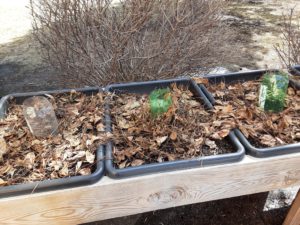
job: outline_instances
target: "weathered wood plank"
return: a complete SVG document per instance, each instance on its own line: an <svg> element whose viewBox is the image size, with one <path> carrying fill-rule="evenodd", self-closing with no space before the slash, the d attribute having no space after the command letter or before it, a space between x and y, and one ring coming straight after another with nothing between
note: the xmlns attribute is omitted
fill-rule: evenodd
<svg viewBox="0 0 300 225"><path fill-rule="evenodd" d="M300 184L300 154L294 154L270 159L255 159L247 156L242 162L230 165L225 165L203 168L157 174L121 180L113 180L106 177L99 182L91 186L70 189L30 195L0 199L0 224L28 224L32 225L37 224L75 224L100 220L140 213L165 208L238 196L292 186Z"/></svg>
<svg viewBox="0 0 300 225"><path fill-rule="evenodd" d="M300 225L300 189L295 199L287 216L285 220L283 225Z"/></svg>

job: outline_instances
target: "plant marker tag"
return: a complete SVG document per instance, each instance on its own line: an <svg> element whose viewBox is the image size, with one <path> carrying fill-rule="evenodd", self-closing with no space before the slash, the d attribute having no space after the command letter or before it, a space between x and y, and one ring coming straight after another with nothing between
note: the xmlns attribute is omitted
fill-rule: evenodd
<svg viewBox="0 0 300 225"><path fill-rule="evenodd" d="M48 101L48 99L42 96L36 96L26 99L23 103L23 114L27 123L28 126L32 134L38 137L47 137L47 136L55 134L58 129L58 124L52 104Z"/></svg>

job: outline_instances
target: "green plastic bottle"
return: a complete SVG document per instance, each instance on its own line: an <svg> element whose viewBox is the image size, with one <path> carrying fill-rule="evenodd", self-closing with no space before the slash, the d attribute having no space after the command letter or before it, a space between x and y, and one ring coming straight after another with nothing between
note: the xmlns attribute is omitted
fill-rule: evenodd
<svg viewBox="0 0 300 225"><path fill-rule="evenodd" d="M260 88L259 95L259 105L264 111L275 112L279 112L283 110L285 106L285 103L287 92L289 81L288 75L283 73L268 73L263 76Z"/></svg>
<svg viewBox="0 0 300 225"><path fill-rule="evenodd" d="M149 96L150 107L151 115L154 117L156 117L168 111L168 110L172 104L172 98L171 93L169 88L164 88L166 89L157 89L151 92Z"/></svg>

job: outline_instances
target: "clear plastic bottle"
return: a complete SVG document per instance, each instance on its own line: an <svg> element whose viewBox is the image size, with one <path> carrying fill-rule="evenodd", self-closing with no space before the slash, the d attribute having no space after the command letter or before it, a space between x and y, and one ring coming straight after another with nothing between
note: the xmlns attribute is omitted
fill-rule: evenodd
<svg viewBox="0 0 300 225"><path fill-rule="evenodd" d="M289 81L288 75L283 73L277 74L273 73L269 73L264 75L261 83L259 97L259 105L263 110L271 112L279 112L283 110L285 106L285 103L286 97Z"/></svg>
<svg viewBox="0 0 300 225"><path fill-rule="evenodd" d="M31 132L34 136L41 137L46 137L50 135L52 135L56 133L58 129L58 123L52 104L45 97L41 96L36 96L26 99L23 103L23 113L28 126Z"/></svg>
<svg viewBox="0 0 300 225"><path fill-rule="evenodd" d="M156 117L168 111L168 110L172 104L172 98L171 93L169 88L164 88L166 89L158 89L151 92L149 98L150 105L150 109L152 116Z"/></svg>

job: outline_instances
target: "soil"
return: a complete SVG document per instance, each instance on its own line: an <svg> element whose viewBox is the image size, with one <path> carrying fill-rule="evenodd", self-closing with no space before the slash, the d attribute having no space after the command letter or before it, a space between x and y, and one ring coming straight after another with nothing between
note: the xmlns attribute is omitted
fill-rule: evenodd
<svg viewBox="0 0 300 225"><path fill-rule="evenodd" d="M167 112L159 116L155 117L151 114L148 101L149 96L145 95L128 94L112 94L111 101L113 132L114 147L113 151L114 157L114 162L118 168L122 168L132 166L138 166L144 164L194 158L196 157L229 153L235 150L231 144L223 139L229 134L230 129L223 129L222 123L212 123L217 120L214 113L205 110L203 104L197 100L190 91L183 87L179 87L172 85L169 93L172 97L172 104Z"/></svg>
<svg viewBox="0 0 300 225"><path fill-rule="evenodd" d="M248 137L248 140L250 144L257 148L266 148L270 146L268 146L263 144L258 140L252 137Z"/></svg>
<svg viewBox="0 0 300 225"><path fill-rule="evenodd" d="M103 120L104 114L102 105L104 100L103 93L99 93L92 96L87 96L81 93L72 92L67 94L61 94L52 96L48 95L49 99L54 107L55 112L58 119L58 130L56 134L45 137L36 137L31 133L23 115L23 109L22 105L16 104L14 100L10 102L7 115L5 119L0 119L0 140L1 144L0 153L0 186L4 186L35 181L82 175L89 175L93 171L96 160L96 150L102 140L104 133L104 129ZM40 99L34 98L34 105L39 104Z"/></svg>

